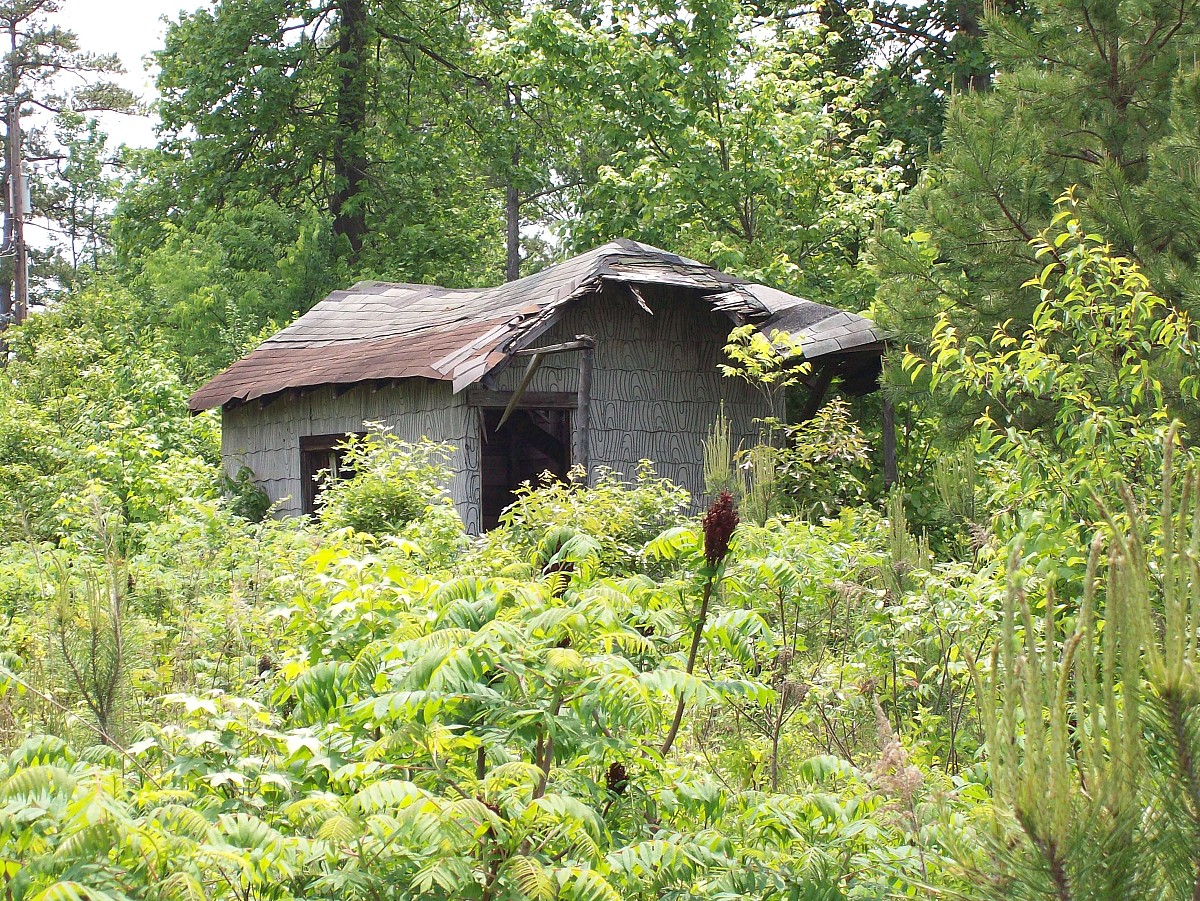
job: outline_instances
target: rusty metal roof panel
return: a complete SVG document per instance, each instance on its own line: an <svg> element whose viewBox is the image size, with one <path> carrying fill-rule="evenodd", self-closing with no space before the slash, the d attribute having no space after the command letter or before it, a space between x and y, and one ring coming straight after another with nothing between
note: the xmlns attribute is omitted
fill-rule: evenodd
<svg viewBox="0 0 1200 901"><path fill-rule="evenodd" d="M268 397L290 389L412 377L449 380L456 392L507 363L510 353L537 339L575 299L600 290L604 281L682 286L710 296L713 307L740 321L764 322L799 333L814 353L882 340L867 320L763 286L749 283L696 261L625 239L619 239L528 277L492 288L448 289L441 286L362 281L345 290L334 291L309 311L196 392L188 402L192 411ZM846 334L832 332L839 327L852 328Z"/></svg>

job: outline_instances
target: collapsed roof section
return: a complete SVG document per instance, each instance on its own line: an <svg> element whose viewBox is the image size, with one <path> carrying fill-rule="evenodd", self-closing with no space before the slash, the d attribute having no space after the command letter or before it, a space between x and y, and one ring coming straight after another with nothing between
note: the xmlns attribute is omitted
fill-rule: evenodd
<svg viewBox="0 0 1200 901"><path fill-rule="evenodd" d="M878 372L878 358L883 348L883 336L868 319L730 276L704 264L633 241L620 239L520 280L482 290L366 281L336 292L198 390L188 401L192 412L271 397L287 390L418 377L452 382L456 392L507 365L513 353L528 346L554 324L573 301L601 290L605 282L625 284L646 310L637 286L660 285L691 289L738 324L755 322L766 332L777 329L789 332L800 344L806 360L826 359L868 390Z"/></svg>

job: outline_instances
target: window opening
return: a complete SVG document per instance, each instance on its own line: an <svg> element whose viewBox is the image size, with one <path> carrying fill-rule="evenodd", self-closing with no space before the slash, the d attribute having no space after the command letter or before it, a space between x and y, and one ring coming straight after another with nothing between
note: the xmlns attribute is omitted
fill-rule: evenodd
<svg viewBox="0 0 1200 901"><path fill-rule="evenodd" d="M327 471L334 482L352 477L353 473L345 464L345 451L342 446L351 434L361 438L366 433L340 433L300 437L300 445L302 495L302 513L314 516L319 510L319 498L324 486L324 480L317 477Z"/></svg>

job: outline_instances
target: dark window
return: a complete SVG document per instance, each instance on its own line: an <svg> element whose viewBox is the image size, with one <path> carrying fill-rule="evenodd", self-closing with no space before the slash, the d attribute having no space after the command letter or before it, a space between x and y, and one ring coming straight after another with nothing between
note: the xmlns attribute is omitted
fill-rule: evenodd
<svg viewBox="0 0 1200 901"><path fill-rule="evenodd" d="M323 477L318 477L327 471L333 480L348 478L351 474L344 465L345 452L341 446L347 441L348 433L300 437L300 446L302 494L302 513L312 515L318 512L318 499L323 486Z"/></svg>
<svg viewBox="0 0 1200 901"><path fill-rule="evenodd" d="M565 478L571 464L571 409L516 409L502 426L498 426L504 410L484 408L481 412L481 435L483 448L481 456L482 524L485 529L494 528L498 523L500 512L515 500L514 492L525 480L537 484L544 482L544 474L549 473L552 480Z"/></svg>

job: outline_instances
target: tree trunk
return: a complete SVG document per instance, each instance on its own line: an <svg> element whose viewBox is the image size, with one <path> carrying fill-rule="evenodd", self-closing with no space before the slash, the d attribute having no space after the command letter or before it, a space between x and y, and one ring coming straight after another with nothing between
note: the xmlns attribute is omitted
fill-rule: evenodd
<svg viewBox="0 0 1200 901"><path fill-rule="evenodd" d="M11 115L6 120L6 132L4 142L4 160L2 178L4 197L4 217L2 239L0 243L4 249L6 256L0 260L0 333L5 329L12 315L13 303L13 268L10 261L14 238L12 200L12 191L9 177L11 170Z"/></svg>
<svg viewBox="0 0 1200 901"><path fill-rule="evenodd" d="M511 159L511 168L505 183L506 255L506 281L514 281L520 278L520 192L516 182L521 157L520 145L518 141L514 147ZM504 105L516 135L513 90L510 86L505 96Z"/></svg>
<svg viewBox="0 0 1200 901"><path fill-rule="evenodd" d="M520 200L518 188L510 180L505 189L506 239L506 281L514 281L520 278L520 241L519 222Z"/></svg>
<svg viewBox="0 0 1200 901"><path fill-rule="evenodd" d="M984 32L981 22L982 14L982 7L973 0L964 0L958 5L957 26L959 32L968 38L967 51L982 47ZM955 88L960 91L985 91L991 88L992 78L990 65L985 59L982 69L974 67L969 68L962 66L955 75ZM966 51L960 50L960 55L966 56Z"/></svg>
<svg viewBox="0 0 1200 901"><path fill-rule="evenodd" d="M337 124L333 144L334 190L330 205L334 235L346 237L350 248L349 261L355 262L362 250L366 229L363 189L367 162L364 147L367 119L367 100L369 76L367 60L368 26L367 0L341 0L338 30L338 65L340 72L337 94Z"/></svg>
<svg viewBox="0 0 1200 901"><path fill-rule="evenodd" d="M3 180L4 196L4 221L2 245L6 258L0 261L0 334L14 320L15 253L15 215L14 204L18 199L15 195L13 177L20 165L19 128L20 108L16 98L19 82L17 59L18 40L15 19L9 23L8 67L5 88L10 99L5 110L5 127ZM7 344L0 344L0 350L7 362Z"/></svg>

